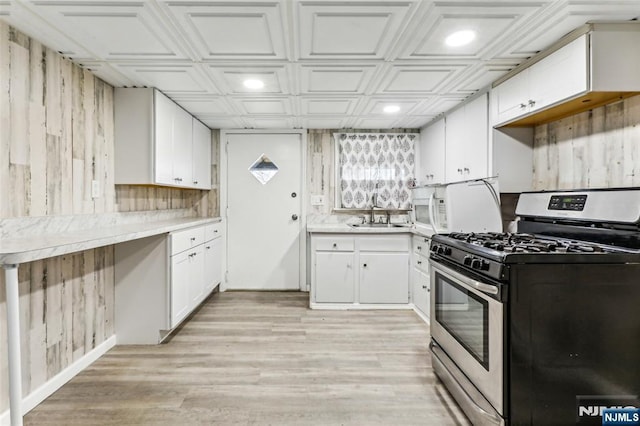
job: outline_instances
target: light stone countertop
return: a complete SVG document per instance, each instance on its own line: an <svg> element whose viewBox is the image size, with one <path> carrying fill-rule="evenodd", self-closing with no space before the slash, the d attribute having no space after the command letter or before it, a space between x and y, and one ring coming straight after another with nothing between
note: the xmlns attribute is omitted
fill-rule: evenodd
<svg viewBox="0 0 640 426"><path fill-rule="evenodd" d="M412 233L412 224L403 224L399 227L352 227L345 223L316 223L316 224L307 224L307 232L314 233L342 233L365 234L377 234L400 233Z"/></svg>
<svg viewBox="0 0 640 426"><path fill-rule="evenodd" d="M0 241L0 265L18 264L100 247L185 229L191 227L221 222L221 218L198 218L190 217L137 223L131 223L65 232L46 234L35 236L6 238Z"/></svg>

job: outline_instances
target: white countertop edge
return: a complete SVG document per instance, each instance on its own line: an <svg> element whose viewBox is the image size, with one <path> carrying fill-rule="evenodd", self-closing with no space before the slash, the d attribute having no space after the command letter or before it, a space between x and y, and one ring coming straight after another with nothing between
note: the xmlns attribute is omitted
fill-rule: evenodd
<svg viewBox="0 0 640 426"><path fill-rule="evenodd" d="M181 218L154 222L133 223L102 228L77 231L61 234L43 235L39 237L15 238L0 241L0 266L24 263L110 245L167 233L192 227L221 222L221 218Z"/></svg>
<svg viewBox="0 0 640 426"><path fill-rule="evenodd" d="M311 224L307 225L307 232L312 233L336 233L359 234L377 234L400 233L407 233L430 238L433 234L431 227L419 226L408 224L401 226L403 227L381 228L354 228L344 223L341 224Z"/></svg>

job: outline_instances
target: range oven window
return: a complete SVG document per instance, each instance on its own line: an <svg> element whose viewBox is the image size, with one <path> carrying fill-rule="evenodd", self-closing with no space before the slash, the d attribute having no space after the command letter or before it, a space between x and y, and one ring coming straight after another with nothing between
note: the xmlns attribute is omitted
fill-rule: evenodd
<svg viewBox="0 0 640 426"><path fill-rule="evenodd" d="M488 372L489 366L489 352L488 348L489 336L489 306L487 301L449 279L436 271L435 280L435 320L470 353Z"/></svg>

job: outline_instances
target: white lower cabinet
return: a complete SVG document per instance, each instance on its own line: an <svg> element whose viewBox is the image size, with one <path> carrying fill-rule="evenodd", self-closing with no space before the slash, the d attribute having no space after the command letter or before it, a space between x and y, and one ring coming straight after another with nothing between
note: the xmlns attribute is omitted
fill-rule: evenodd
<svg viewBox="0 0 640 426"><path fill-rule="evenodd" d="M317 251L315 257L315 268L316 290L315 294L316 302L321 303L325 302L332 303L353 303L355 300L355 276L354 272L355 258L355 252L327 252Z"/></svg>
<svg viewBox="0 0 640 426"><path fill-rule="evenodd" d="M171 257L171 278L170 282L171 292L170 303L171 319L170 324L171 328L175 327L185 318L189 311L190 299L189 295L191 262L190 264L190 255L187 251Z"/></svg>
<svg viewBox="0 0 640 426"><path fill-rule="evenodd" d="M312 306L317 307L322 304L363 304L407 304L409 300L409 251L410 242L408 234L375 235L371 234L358 235L334 234L312 234L311 241L312 265L311 290L310 295Z"/></svg>
<svg viewBox="0 0 640 426"><path fill-rule="evenodd" d="M430 317L430 281L429 258L428 260L430 239L428 237L414 236L412 240L412 274L411 278L412 302L416 309L421 313L428 318Z"/></svg>
<svg viewBox="0 0 640 426"><path fill-rule="evenodd" d="M360 252L360 258L361 270L360 268L359 297L360 303L371 303L375 304L392 303L408 303L409 259L408 253L372 253Z"/></svg>
<svg viewBox="0 0 640 426"><path fill-rule="evenodd" d="M151 237L115 245L115 329L118 344L158 344L199 305L222 280L222 240L221 235L222 223L196 227L168 234Z"/></svg>

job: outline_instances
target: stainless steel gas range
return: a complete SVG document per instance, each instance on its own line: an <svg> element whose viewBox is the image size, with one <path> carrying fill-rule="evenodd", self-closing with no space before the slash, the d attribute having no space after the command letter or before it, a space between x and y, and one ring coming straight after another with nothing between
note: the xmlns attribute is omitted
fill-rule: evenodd
<svg viewBox="0 0 640 426"><path fill-rule="evenodd" d="M502 425L602 424L602 410L607 407L640 407L640 193L639 189L622 189L522 193L517 207L518 233L452 233L433 236L431 246L431 349L434 370L474 424Z"/></svg>

